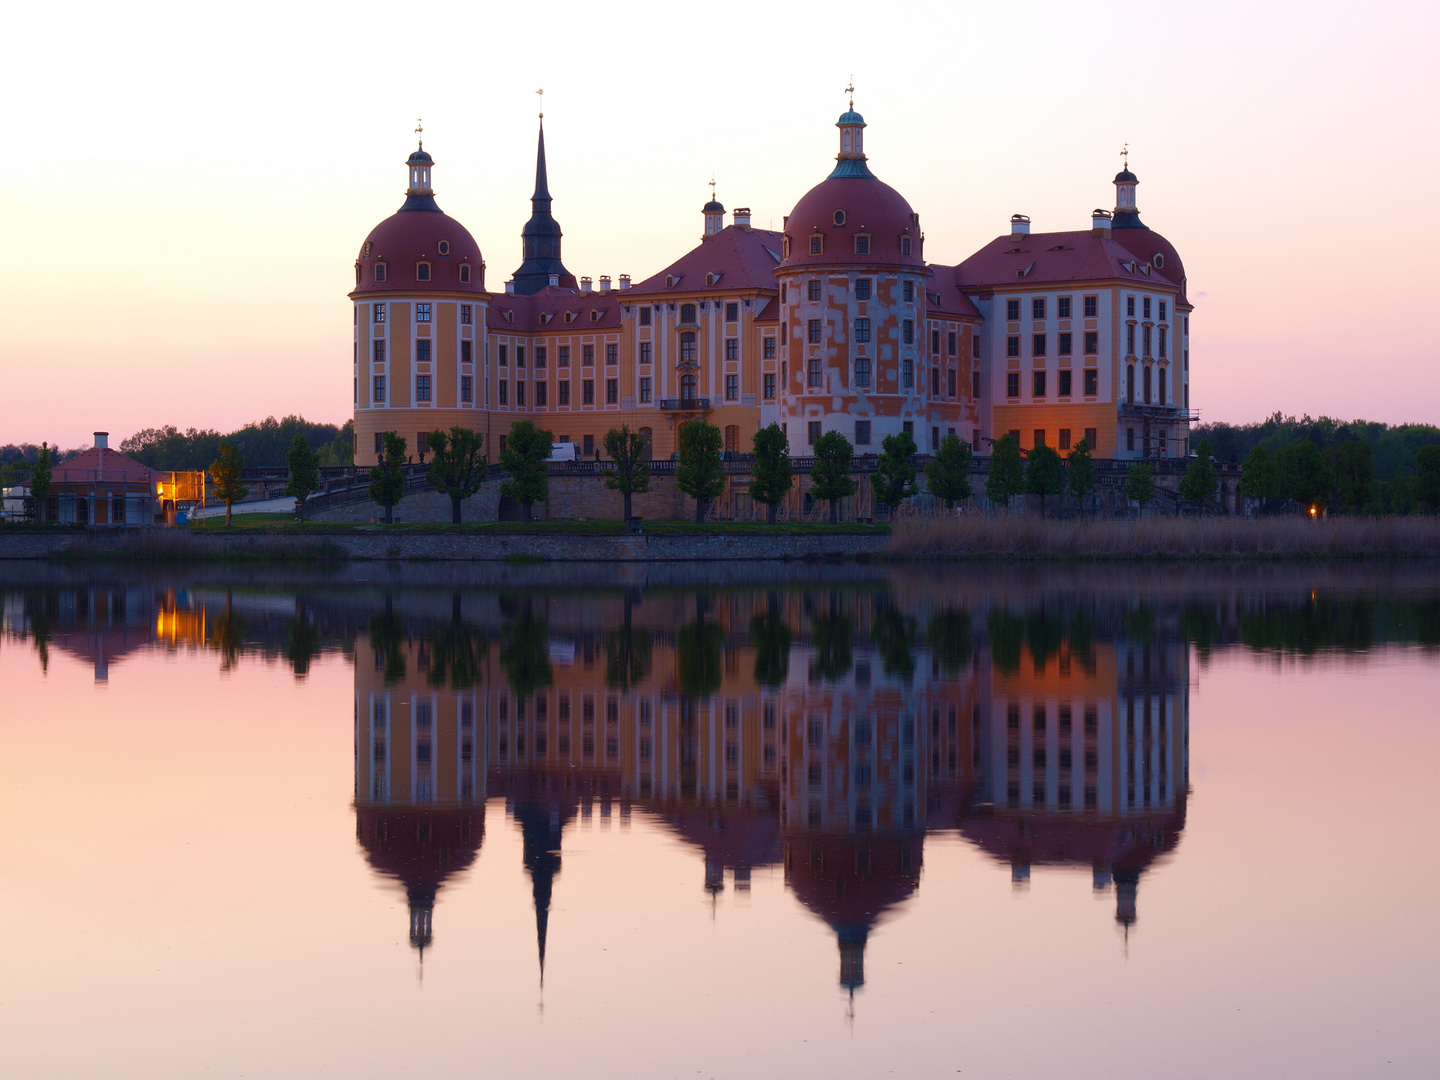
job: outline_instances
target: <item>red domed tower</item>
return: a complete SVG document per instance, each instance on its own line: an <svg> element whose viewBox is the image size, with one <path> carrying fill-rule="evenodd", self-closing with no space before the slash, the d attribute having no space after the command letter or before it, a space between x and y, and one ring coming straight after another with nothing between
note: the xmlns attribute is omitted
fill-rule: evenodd
<svg viewBox="0 0 1440 1080"><path fill-rule="evenodd" d="M355 263L354 314L354 358L355 462L364 463L378 460L380 433L394 431L406 439L411 456L424 452L423 433L456 425L481 427L484 338L488 297L484 290L484 263L477 243L462 224L442 212L435 201L431 177L434 161L421 143L406 161L409 181L403 206L369 232Z"/></svg>

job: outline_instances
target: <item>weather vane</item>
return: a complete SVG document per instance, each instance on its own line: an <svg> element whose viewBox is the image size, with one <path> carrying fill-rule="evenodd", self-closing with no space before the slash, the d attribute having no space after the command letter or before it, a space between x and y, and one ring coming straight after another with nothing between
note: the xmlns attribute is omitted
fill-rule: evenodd
<svg viewBox="0 0 1440 1080"><path fill-rule="evenodd" d="M1122 148L1122 161L1125 169L1128 170L1128 141L1126 141Z"/></svg>
<svg viewBox="0 0 1440 1080"><path fill-rule="evenodd" d="M543 120L543 88L536 91L540 98L539 114L539 118Z"/></svg>
<svg viewBox="0 0 1440 1080"><path fill-rule="evenodd" d="M417 126L415 132L419 138L419 145L423 150L423 119L417 117Z"/></svg>
<svg viewBox="0 0 1440 1080"><path fill-rule="evenodd" d="M712 202L715 198L716 181L713 171L712 173L712 177L708 184L712 190Z"/></svg>
<svg viewBox="0 0 1440 1080"><path fill-rule="evenodd" d="M853 79L853 75L852 75L846 88L845 91L849 97L849 107L852 112L854 105L853 96L854 92Z"/></svg>

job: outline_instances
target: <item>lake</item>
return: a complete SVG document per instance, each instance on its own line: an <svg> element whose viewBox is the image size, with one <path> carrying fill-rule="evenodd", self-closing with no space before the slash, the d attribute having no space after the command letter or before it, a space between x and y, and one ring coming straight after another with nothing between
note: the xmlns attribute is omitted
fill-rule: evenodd
<svg viewBox="0 0 1440 1080"><path fill-rule="evenodd" d="M4 1072L11 1077L1107 1077L1439 1076L1440 568L1433 564L1008 566L351 564L335 569L69 567L1 565L0 919L6 928L0 990Z"/></svg>

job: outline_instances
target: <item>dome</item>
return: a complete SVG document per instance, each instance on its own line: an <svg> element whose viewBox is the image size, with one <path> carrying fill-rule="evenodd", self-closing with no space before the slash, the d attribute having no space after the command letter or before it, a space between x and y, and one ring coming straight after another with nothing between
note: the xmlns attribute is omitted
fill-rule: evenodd
<svg viewBox="0 0 1440 1080"><path fill-rule="evenodd" d="M1126 168L1117 174L1114 180L1115 183L1138 183L1138 177Z"/></svg>
<svg viewBox="0 0 1440 1080"><path fill-rule="evenodd" d="M1179 301L1188 306L1185 271L1181 259L1173 245L1163 236L1147 226L1139 224L1138 220L1134 225L1123 225L1117 222L1112 234L1113 239L1134 255L1139 261L1151 264L1166 279L1180 288Z"/></svg>
<svg viewBox="0 0 1440 1080"><path fill-rule="evenodd" d="M465 227L438 209L403 209L381 222L370 232L357 257L361 275L354 292L439 291L483 292L484 265L478 245ZM383 262L386 267L385 281L376 281L374 267ZM419 266L422 262L429 265L429 280L419 280ZM469 266L469 282L461 281L462 266Z"/></svg>
<svg viewBox="0 0 1440 1080"><path fill-rule="evenodd" d="M852 264L862 265L889 264L918 267L923 266L918 220L908 202L895 190L866 171L867 175L831 176L800 198L783 226L791 241L789 255L782 265L789 266ZM810 254L810 235L824 236L823 252L815 255ZM869 236L869 252L857 251L856 236ZM902 237L910 239L910 254L902 254Z"/></svg>
<svg viewBox="0 0 1440 1080"><path fill-rule="evenodd" d="M407 160L407 164L413 164L417 163L428 164L433 164L433 158L421 146L409 156Z"/></svg>
<svg viewBox="0 0 1440 1080"><path fill-rule="evenodd" d="M864 125L865 123L863 116L852 109L848 110L840 116L837 122L838 125L853 124Z"/></svg>
<svg viewBox="0 0 1440 1080"><path fill-rule="evenodd" d="M703 212L708 213L724 213L725 207L717 200L712 198L703 208Z"/></svg>

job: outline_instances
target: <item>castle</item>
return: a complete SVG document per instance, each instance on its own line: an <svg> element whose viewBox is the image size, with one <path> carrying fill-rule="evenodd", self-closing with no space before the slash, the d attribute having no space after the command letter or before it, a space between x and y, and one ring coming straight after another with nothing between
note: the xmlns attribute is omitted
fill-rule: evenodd
<svg viewBox="0 0 1440 1080"><path fill-rule="evenodd" d="M423 454L428 432L458 424L480 431L493 460L513 423L527 418L591 456L608 430L625 423L642 435L657 459L674 453L681 424L700 417L722 429L726 451L748 453L757 428L778 422L798 457L824 432L840 431L861 454L877 452L885 436L904 430L925 454L952 432L983 454L995 438L1010 432L1025 452L1042 443L1066 452L1083 439L1098 458L1182 458L1189 450L1189 314L1184 265L1171 243L1139 220L1135 176L1127 167L1115 177L1115 211L1095 210L1088 230L1032 234L1026 215L1012 216L1009 231L955 265L927 261L919 213L871 171L864 149L865 122L852 105L838 120L839 150L832 173L800 199L778 232L754 228L748 208L727 212L713 197L704 207L700 244L645 280L575 277L562 262L562 231L552 212L541 116L532 215L522 230L523 259L501 293L486 290L484 258L470 233L435 203L432 156L421 145L409 158L405 203L366 237L354 267L354 391L356 462L375 461L383 432L396 431Z"/></svg>

